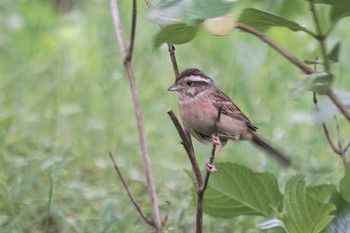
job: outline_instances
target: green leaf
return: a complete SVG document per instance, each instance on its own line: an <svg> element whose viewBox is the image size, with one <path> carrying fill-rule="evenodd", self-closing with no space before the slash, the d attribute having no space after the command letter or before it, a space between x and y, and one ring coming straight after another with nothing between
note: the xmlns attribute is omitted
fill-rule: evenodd
<svg viewBox="0 0 350 233"><path fill-rule="evenodd" d="M334 62L338 62L338 61L340 46L341 45L340 42L337 42L334 46L331 51L327 56L328 59Z"/></svg>
<svg viewBox="0 0 350 233"><path fill-rule="evenodd" d="M208 188L205 193L204 208L205 213L213 216L226 218L244 215L252 215L269 216L274 209L278 209L282 196L279 190L276 178L270 173L265 172L263 173L255 172L243 166L230 163L216 163L216 167L220 170L216 173L212 174L210 180Z"/></svg>
<svg viewBox="0 0 350 233"><path fill-rule="evenodd" d="M333 192L335 189L334 185L324 184L322 185L307 187L307 192L308 194L322 202L324 202L328 200L331 196Z"/></svg>
<svg viewBox="0 0 350 233"><path fill-rule="evenodd" d="M329 73L325 72L317 72L307 76L304 80L299 81L292 90L291 94L293 99L298 99L302 93L306 90L313 91L319 94L325 94L328 92L333 80L333 76Z"/></svg>
<svg viewBox="0 0 350 233"><path fill-rule="evenodd" d="M350 16L350 1L348 0L313 0L314 3L317 3L331 5L332 7L331 13L330 16L333 22L334 23L335 23L341 19Z"/></svg>
<svg viewBox="0 0 350 233"><path fill-rule="evenodd" d="M163 43L167 42L168 43L177 44L181 44L186 43L190 41L196 36L198 29L199 25L192 26L184 24L180 23L182 24L175 24L166 26L161 29L156 36L154 42L154 47L157 48Z"/></svg>
<svg viewBox="0 0 350 233"><path fill-rule="evenodd" d="M333 78L333 77L330 73L326 72L317 72L312 74L307 77L304 83L304 88L307 90L313 91L319 94L326 94L329 90L329 88L332 82Z"/></svg>
<svg viewBox="0 0 350 233"><path fill-rule="evenodd" d="M347 201L350 204L350 171L350 164L349 162L346 168L344 177L341 179L340 184L340 193L343 199Z"/></svg>
<svg viewBox="0 0 350 233"><path fill-rule="evenodd" d="M340 113L339 109L326 95L326 97L319 102L318 102L317 106L317 110L315 111L314 116L316 121L322 123L326 121L328 119ZM350 93L344 91L338 90L333 90L334 94L339 98L345 107L350 108Z"/></svg>
<svg viewBox="0 0 350 233"><path fill-rule="evenodd" d="M147 17L152 21L158 24L162 25L166 25L178 23L193 24L205 19L210 18L221 16L227 13L230 9L235 1L236 0L163 0L158 3L152 6L149 11Z"/></svg>
<svg viewBox="0 0 350 233"><path fill-rule="evenodd" d="M238 21L242 23L250 26L262 32L266 32L268 30L272 27L282 27L287 28L293 31L303 31L308 32L306 28L294 22L277 15L262 11L252 8L248 8L244 10L243 11L240 16Z"/></svg>
<svg viewBox="0 0 350 233"><path fill-rule="evenodd" d="M300 175L296 175L287 182L286 187L285 196L283 200L283 211L281 215L281 219L283 222L287 232L292 233L317 233L321 231L331 222L334 217L329 213L336 209L334 205L327 203L323 202L311 195L307 192L305 183L304 176Z"/></svg>

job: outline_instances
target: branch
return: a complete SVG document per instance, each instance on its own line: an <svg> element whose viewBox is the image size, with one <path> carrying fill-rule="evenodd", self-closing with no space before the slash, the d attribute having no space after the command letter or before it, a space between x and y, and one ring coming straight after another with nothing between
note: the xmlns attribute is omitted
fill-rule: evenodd
<svg viewBox="0 0 350 233"><path fill-rule="evenodd" d="M134 73L132 68L131 63L132 54L127 53L133 51L134 38L135 32L131 32L131 39L129 49L127 52L126 48L125 43L122 31L121 22L119 14L119 10L117 0L111 0L110 2L112 11L113 21L115 28L116 35L119 47L124 60L124 66L126 71L128 75L128 79L132 97L135 114L136 122L138 131L139 139L141 150L141 156L142 156L148 190L149 195L152 208L153 221L155 230L159 233L162 232L162 221L160 216L156 193L151 164L148 152L148 148L143 125L143 122L140 104ZM133 0L133 21L136 21L136 0ZM132 22L132 31L136 31L136 22Z"/></svg>
<svg viewBox="0 0 350 233"><path fill-rule="evenodd" d="M174 73L175 75L175 81L179 75L179 71L176 59L175 52L175 46L169 43L167 43L169 54L172 64Z"/></svg>
<svg viewBox="0 0 350 233"><path fill-rule="evenodd" d="M310 6L310 10L313 18L317 33L317 36L315 37L319 42L321 50L321 52L324 62L324 67L326 71L330 72L330 68L329 63L327 58L326 47L325 42L324 44L325 37L322 33L320 25L318 18L313 1L314 0L309 0Z"/></svg>
<svg viewBox="0 0 350 233"><path fill-rule="evenodd" d="M350 141L349 143L343 150L340 137L339 127L339 123L335 115L334 117L335 124L336 130L336 134L338 145L338 147L336 147L332 139L331 138L325 122L322 122L322 125L324 133L329 144L334 152L335 153L340 156L345 167L347 164L346 153L350 145ZM313 102L315 106L316 110L318 110L318 102L317 97L315 91L313 94Z"/></svg>
<svg viewBox="0 0 350 233"><path fill-rule="evenodd" d="M305 73L310 74L314 73L313 69L312 69L296 58L288 53L287 51L275 42L269 38L263 33L247 25L240 23L236 23L236 28L254 35L273 48L284 57L288 60L295 65Z"/></svg>
<svg viewBox="0 0 350 233"><path fill-rule="evenodd" d="M214 132L215 135L218 135L218 131L220 119L221 117L222 108L221 105L218 111L215 127ZM216 145L214 142L213 144L211 156L208 163L211 165L215 164L214 163L215 153L216 149ZM207 187L209 180L211 172L207 171L203 187L201 189L202 192L204 193Z"/></svg>
<svg viewBox="0 0 350 233"><path fill-rule="evenodd" d="M273 48L284 57L289 61L300 69L307 74L311 74L315 71L296 58L288 53L287 51L275 42L273 41L264 34L257 30L247 25L241 23L237 23L235 27L241 30L249 33L254 35L259 38L264 42L268 44L269 46ZM331 89L325 94L333 101L333 102L347 119L350 123L350 112L339 99L334 93Z"/></svg>
<svg viewBox="0 0 350 233"><path fill-rule="evenodd" d="M335 94L332 90L329 90L327 93L327 95L338 108L342 114L346 117L346 118L350 123L350 112L337 96Z"/></svg>
<svg viewBox="0 0 350 233"><path fill-rule="evenodd" d="M134 197L130 191L126 182L119 169L111 152L110 151L109 155L113 163L115 170L117 173L130 199L134 205L137 211L144 220L147 223L152 226L154 226L154 224L152 220L148 218L144 212L143 212L141 207Z"/></svg>
<svg viewBox="0 0 350 233"><path fill-rule="evenodd" d="M192 143L190 137L190 135L186 134L176 116L172 110L173 109L168 109L167 112L174 125L177 130L180 137L182 141L181 145L182 144L186 152L191 163L192 169L194 175L196 187L201 187L202 183L202 177L201 172L196 159L195 154Z"/></svg>

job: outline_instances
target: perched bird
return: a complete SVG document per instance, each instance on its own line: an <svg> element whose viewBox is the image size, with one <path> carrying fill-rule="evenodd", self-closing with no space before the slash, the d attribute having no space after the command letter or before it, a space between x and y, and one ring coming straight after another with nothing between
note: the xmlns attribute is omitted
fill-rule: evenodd
<svg viewBox="0 0 350 233"><path fill-rule="evenodd" d="M281 162L286 165L290 165L291 161L287 158L278 150L273 147L263 139L256 133L257 127L255 127L244 113L237 106L230 97L216 87L212 79L203 73L199 69L191 68L183 71L177 78L174 84L169 87L168 90L177 92L179 99L179 108L183 124L192 136L202 143L213 143L221 145L215 154L215 157L225 145L229 139L237 141L240 140L247 140L263 149L269 154L273 155ZM221 114L218 122L218 113L220 108ZM211 165L207 164L207 169L211 170Z"/></svg>

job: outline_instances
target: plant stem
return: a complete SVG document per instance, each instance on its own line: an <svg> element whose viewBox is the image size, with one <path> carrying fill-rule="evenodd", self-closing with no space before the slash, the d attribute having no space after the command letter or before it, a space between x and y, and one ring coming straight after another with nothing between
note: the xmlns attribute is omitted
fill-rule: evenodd
<svg viewBox="0 0 350 233"><path fill-rule="evenodd" d="M134 37L132 36L130 43L129 50L127 51L122 31L121 22L119 14L119 10L117 0L111 0L111 7L113 19L116 35L120 50L124 60L124 66L126 71L128 75L128 79L133 102L137 127L138 131L139 139L141 150L141 155L143 159L143 162L150 201L151 202L153 219L154 227L157 233L162 233L162 222L159 210L152 169L151 168L151 164L149 156L147 143L144 129L140 103L138 92L137 90L135 78L131 62L132 55L127 53L129 51L133 52ZM133 10L133 15L132 19L136 21L136 10ZM136 30L136 23L132 22L132 30ZM136 8L136 0L133 0L133 8ZM131 35L135 35L135 32L132 32Z"/></svg>
<svg viewBox="0 0 350 233"><path fill-rule="evenodd" d="M320 24L318 18L314 3L313 4L313 0L309 0L310 5L310 9L315 26L316 27L317 37L315 37L319 42L321 50L321 52L324 62L324 67L325 71L330 72L330 68L329 61L328 61L326 48L325 41L326 37L322 33Z"/></svg>

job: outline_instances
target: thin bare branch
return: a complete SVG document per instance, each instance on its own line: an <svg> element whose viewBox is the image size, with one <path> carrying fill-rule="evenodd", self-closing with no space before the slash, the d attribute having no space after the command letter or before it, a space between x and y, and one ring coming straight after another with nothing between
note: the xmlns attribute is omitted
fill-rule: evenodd
<svg viewBox="0 0 350 233"><path fill-rule="evenodd" d="M174 73L175 75L175 81L179 75L179 71L178 66L176 59L175 52L175 46L169 43L167 43L169 54L172 64Z"/></svg>
<svg viewBox="0 0 350 233"><path fill-rule="evenodd" d="M264 42L268 44L269 46L273 48L284 57L288 60L295 65L305 73L310 74L314 73L313 69L312 69L296 58L275 42L269 38L263 33L247 25L240 23L236 23L236 28L254 35Z"/></svg>
<svg viewBox="0 0 350 233"><path fill-rule="evenodd" d="M134 41L130 41L130 48L132 49L126 50L126 49L121 23L117 1L118 0L111 0L110 2L112 11L113 21L115 28L116 36L120 50L124 60L124 66L126 71L128 75L128 79L134 107L136 121L138 132L141 151L146 179L148 191L152 208L152 215L153 219L154 227L157 233L162 232L162 225L159 210L156 191L154 182L153 173L149 156L147 143L144 129L140 103L134 73L131 64L131 59L132 55L127 53L130 51L133 52L133 47ZM136 30L136 22L132 22L132 30ZM135 32L131 32L131 39L134 40ZM136 1L133 1L133 8L136 8ZM136 15L131 18L136 21ZM136 14L136 9L132 11Z"/></svg>
<svg viewBox="0 0 350 233"><path fill-rule="evenodd" d="M196 186L200 187L199 185L203 184L202 183L202 179L201 172L196 159L192 143L190 140L190 135L186 134L186 133L183 129L179 121L176 116L172 110L173 109L168 109L167 112L174 125L177 130L180 137L182 141L182 144L186 152L191 163L192 168L195 180Z"/></svg>
<svg viewBox="0 0 350 233"><path fill-rule="evenodd" d="M340 152L333 142L329 134L329 132L325 123L322 123L323 130L327 140L333 151L337 154L341 153Z"/></svg>
<svg viewBox="0 0 350 233"><path fill-rule="evenodd" d="M270 39L264 34L249 26L241 23L237 23L235 28L237 28L254 35L259 38L264 42L268 44L269 46L273 48L278 52L284 57L300 69L306 74L310 74L314 73L313 69L312 69L296 58L288 53L285 49L280 46L275 42ZM347 119L350 123L350 112L339 99L334 93L331 89L327 93L327 95L333 102Z"/></svg>
<svg viewBox="0 0 350 233"><path fill-rule="evenodd" d="M350 147L350 140L344 149L345 154L346 153Z"/></svg>
<svg viewBox="0 0 350 233"><path fill-rule="evenodd" d="M350 112L339 99L332 90L329 90L327 94L327 95L338 108L341 112L347 119L350 123Z"/></svg>
<svg viewBox="0 0 350 233"><path fill-rule="evenodd" d="M135 0L133 0L132 15L132 23L130 37L130 41L129 45L128 52L126 59L129 62L131 62L133 54L134 45L136 30L136 25L137 19L136 21L137 13L137 1Z"/></svg>
<svg viewBox="0 0 350 233"><path fill-rule="evenodd" d="M215 126L214 132L217 136L218 134L218 130L221 116L222 108L221 106L218 111L218 113ZM201 189L202 192L204 193L208 185L209 180L211 172L207 171L203 186ZM214 142L213 144L211 156L209 160L209 164L212 165L214 164L214 161L216 149L216 145Z"/></svg>
<svg viewBox="0 0 350 233"><path fill-rule="evenodd" d="M146 215L143 211L140 205L132 194L121 172L111 152L110 151L109 155L112 161L116 172L117 172L118 176L122 183L130 199L131 200L140 216L144 219L145 222L152 226L154 226L154 224L152 220L146 216Z"/></svg>
<svg viewBox="0 0 350 233"><path fill-rule="evenodd" d="M319 41L320 49L321 47L321 52L324 62L324 67L327 72L330 72L330 66L327 57L325 41L325 37L322 33L319 20L317 14L313 0L309 0L310 5L310 9L313 20L316 28L317 34L315 38Z"/></svg>

